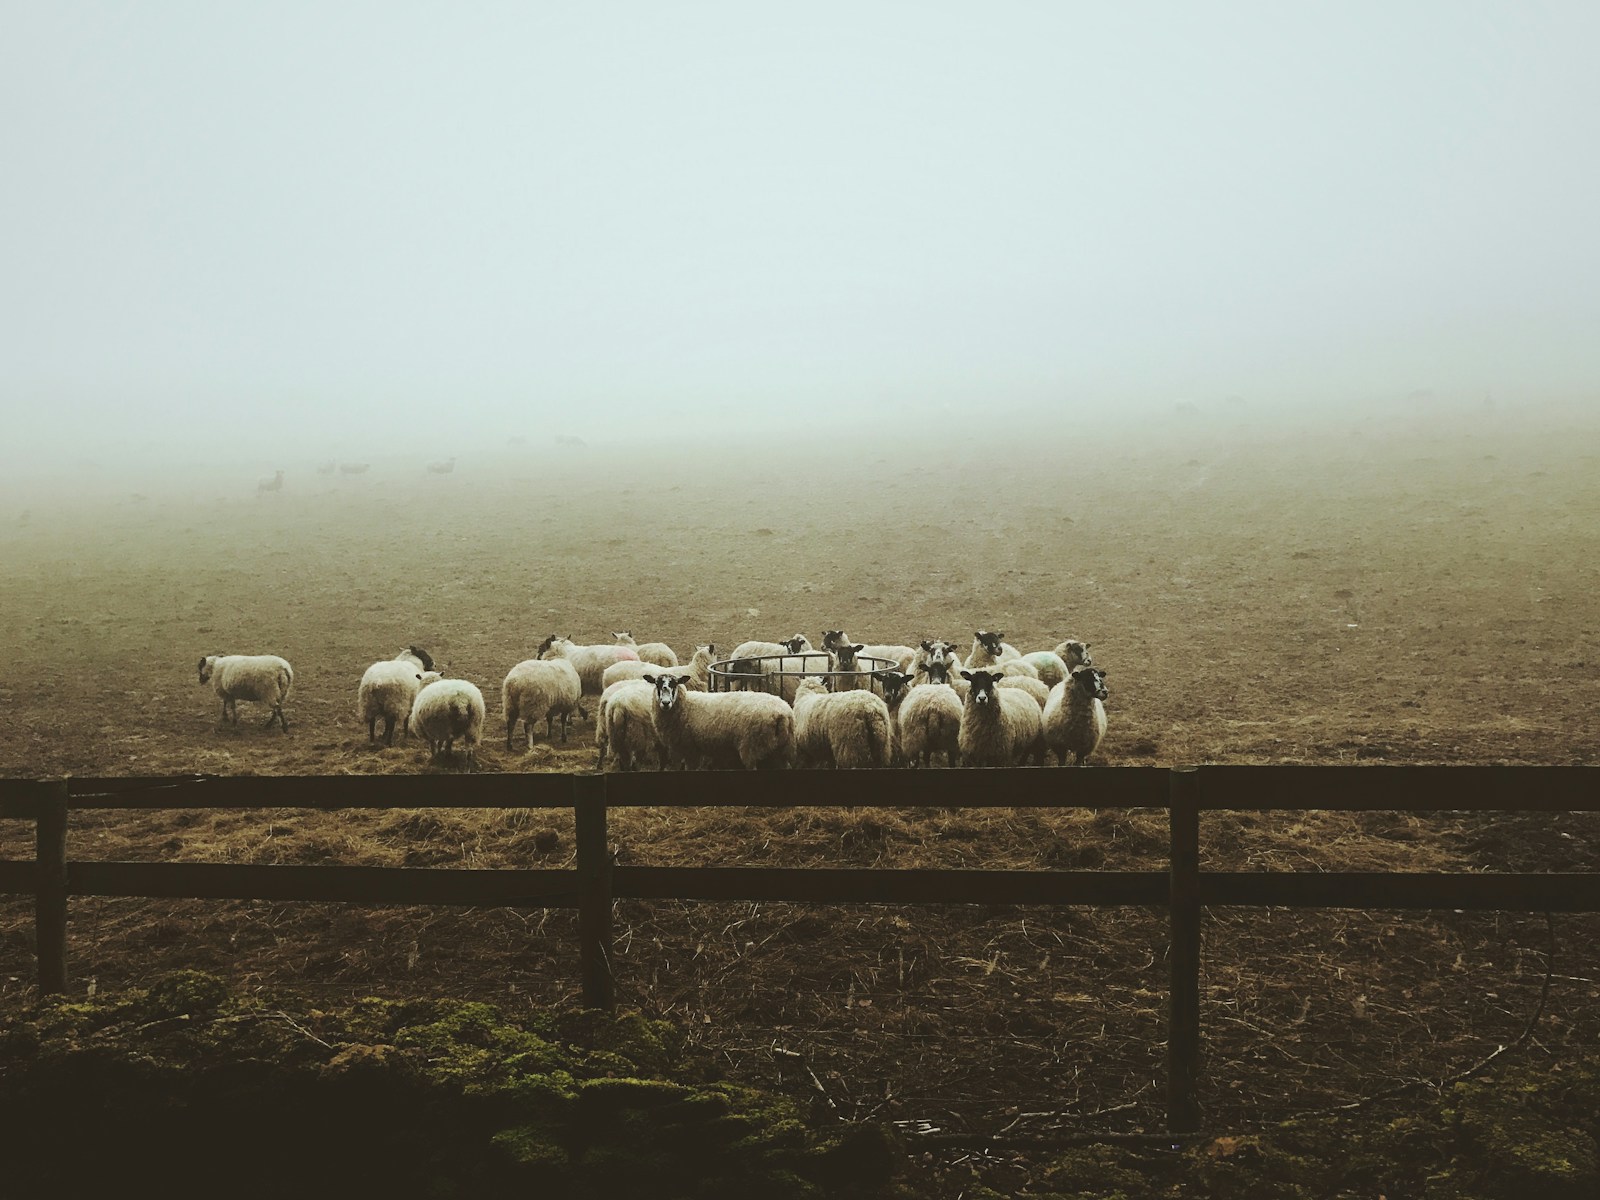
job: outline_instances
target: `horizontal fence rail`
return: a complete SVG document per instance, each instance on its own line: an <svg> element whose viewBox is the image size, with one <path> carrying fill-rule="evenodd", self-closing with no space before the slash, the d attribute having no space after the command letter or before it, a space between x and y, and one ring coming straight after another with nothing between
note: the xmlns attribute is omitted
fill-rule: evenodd
<svg viewBox="0 0 1600 1200"><path fill-rule="evenodd" d="M1177 1137L1199 1128L1201 914L1204 906L1600 912L1600 873L1243 872L1201 870L1199 849L1205 813L1255 810L1600 812L1600 769L1588 767L1283 767L1257 767L724 772L612 774L80 777L52 781L0 780L0 817L33 821L36 855L30 860L0 860L0 894L34 896L39 986L46 993L66 990L68 901L73 896L575 908L579 918L579 967L585 1003L608 1008L614 1003L611 921L616 900L655 900L891 904L1114 905L1166 907L1170 913L1167 1127ZM616 866L608 840L607 812L615 807L1165 808L1170 816L1167 869L1145 871ZM67 856L68 816L72 810L142 811L202 809L568 809L575 814L576 864L570 868L488 869L79 861Z"/></svg>

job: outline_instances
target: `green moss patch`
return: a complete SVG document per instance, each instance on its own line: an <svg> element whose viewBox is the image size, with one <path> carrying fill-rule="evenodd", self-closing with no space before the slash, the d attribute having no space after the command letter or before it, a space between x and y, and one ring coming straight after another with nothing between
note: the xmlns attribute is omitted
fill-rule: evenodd
<svg viewBox="0 0 1600 1200"><path fill-rule="evenodd" d="M682 1054L676 1030L633 1014L551 1013L517 1022L480 1003L363 1001L331 1012L282 1008L258 997L236 996L211 977L187 971L144 989L73 1004L52 1000L0 1021L0 1128L7 1130L6 1183L15 1195L106 1195L160 1183L163 1195L471 1197L748 1197L893 1196L904 1155L891 1136L878 1129L819 1132L789 1100L713 1079Z"/></svg>

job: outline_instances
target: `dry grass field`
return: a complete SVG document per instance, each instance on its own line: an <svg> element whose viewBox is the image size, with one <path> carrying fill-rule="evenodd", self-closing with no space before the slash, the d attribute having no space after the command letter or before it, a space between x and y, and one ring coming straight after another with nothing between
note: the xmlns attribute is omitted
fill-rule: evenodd
<svg viewBox="0 0 1600 1200"><path fill-rule="evenodd" d="M595 759L590 723L567 744L505 751L498 682L551 631L595 641L622 627L680 648L844 627L859 639L951 638L994 627L1026 650L1081 636L1108 671L1110 729L1095 763L1592 763L1600 761L1600 432L1590 426L1521 430L1509 419L1476 414L1448 422L1267 435L1197 419L1157 439L1045 431L1021 452L996 453L959 428L941 445L885 442L841 456L823 440L797 452L651 460L645 452L545 451L462 462L451 476L379 460L365 477L323 477L292 463L281 494L256 495L257 466L121 481L82 469L53 489L12 490L0 505L0 619L9 653L0 685L0 773L7 775L214 773L397 773L433 770L416 744L372 748L353 708L363 667L415 641L491 698L482 770L587 770ZM1160 1110L1165 914L1139 910L823 908L622 903L615 952L621 1002L685 1022L732 1073L810 1095L812 1070L841 1113L962 1128L1148 1126ZM1552 979L1528 1052L1553 1056L1600 1033L1600 920L1542 916L1214 910L1206 919L1207 1121L1243 1123L1351 1100L1407 1079L1449 1076L1518 1035ZM559 913L75 900L70 931L76 985L119 986L180 965L216 970L246 985L320 997L447 992L518 1006L574 998L577 974L572 919ZM625 811L612 818L620 859L633 862L1153 868L1164 863L1165 813L737 810ZM70 832L73 857L485 866L570 862L571 818L534 812L78 814ZM1201 832L1206 863L1264 869L1600 869L1600 824L1590 818L1269 813L1207 818ZM206 653L280 653L296 666L287 735L261 729L258 705L227 728L194 665ZM0 998L12 1002L31 989L31 904L0 904ZM0 822L0 857L28 854L28 826Z"/></svg>

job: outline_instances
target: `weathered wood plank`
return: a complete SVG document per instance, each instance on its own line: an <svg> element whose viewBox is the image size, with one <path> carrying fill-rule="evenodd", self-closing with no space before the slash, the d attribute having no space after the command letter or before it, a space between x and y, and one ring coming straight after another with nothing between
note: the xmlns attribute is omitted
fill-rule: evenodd
<svg viewBox="0 0 1600 1200"><path fill-rule="evenodd" d="M585 1006L608 1010L614 1007L614 983L610 957L612 938L613 894L613 865L607 830L607 780L604 775L577 776L570 781L576 817L576 852L580 889L579 923L581 988Z"/></svg>
<svg viewBox="0 0 1600 1200"><path fill-rule="evenodd" d="M557 773L492 773L461 775L246 776L242 777L191 776L148 779L118 778L75 778L69 781L73 807L87 809L280 808L571 808L571 776Z"/></svg>
<svg viewBox="0 0 1600 1200"><path fill-rule="evenodd" d="M528 870L182 863L69 862L70 893L81 896L222 899L285 901L338 901L379 904L424 904L525 907L576 907L578 900L578 872L568 869Z"/></svg>
<svg viewBox="0 0 1600 1200"><path fill-rule="evenodd" d="M761 772L723 771L616 773L607 776L608 807L752 806L757 807L961 807L984 808L1099 807L1166 807L1168 770L1154 767L1074 768L1049 767L978 769L796 770Z"/></svg>
<svg viewBox="0 0 1600 1200"><path fill-rule="evenodd" d="M1206 905L1357 908L1366 909L1459 909L1543 912L1600 912L1600 873L1445 873L1309 872L1291 873L1209 872L1199 875L1200 899Z"/></svg>
<svg viewBox="0 0 1600 1200"><path fill-rule="evenodd" d="M68 906L67 827L68 801L65 781L51 784L48 795L41 797L36 823L35 892L37 965L40 991L47 994L65 992L67 977L67 922Z"/></svg>
<svg viewBox="0 0 1600 1200"><path fill-rule="evenodd" d="M1200 1000L1201 911L1199 857L1199 809L1202 793L1202 776L1196 770L1176 770L1171 773L1169 892L1169 985L1167 1045L1168 1129L1175 1133L1191 1133L1199 1128L1198 1084L1200 1076Z"/></svg>
<svg viewBox="0 0 1600 1200"><path fill-rule="evenodd" d="M0 860L0 895L31 895L36 893L37 866L34 860Z"/></svg>
<svg viewBox="0 0 1600 1200"><path fill-rule="evenodd" d="M1578 766L1215 766L1201 767L1204 810L1284 809L1361 811L1381 809L1479 811L1600 811L1600 767Z"/></svg>
<svg viewBox="0 0 1600 1200"><path fill-rule="evenodd" d="M1166 872L1067 872L949 869L805 868L731 868L616 866L613 870L613 890L616 898L724 901L771 901L912 904L1079 905L1164 905L1168 897Z"/></svg>

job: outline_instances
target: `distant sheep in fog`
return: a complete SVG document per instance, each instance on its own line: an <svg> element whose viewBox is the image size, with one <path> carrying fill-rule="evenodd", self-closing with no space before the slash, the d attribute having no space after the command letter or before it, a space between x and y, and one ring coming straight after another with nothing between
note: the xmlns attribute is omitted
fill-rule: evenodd
<svg viewBox="0 0 1600 1200"><path fill-rule="evenodd" d="M258 493L281 492L285 474L283 470L277 470L273 478L259 480L257 488Z"/></svg>
<svg viewBox="0 0 1600 1200"><path fill-rule="evenodd" d="M452 473L455 468L456 460L454 456L447 460L431 462L426 466L429 473L442 474Z"/></svg>
<svg viewBox="0 0 1600 1200"><path fill-rule="evenodd" d="M339 464L339 470L341 474L350 475L355 475L362 474L369 470L371 464L363 463L344 462Z"/></svg>
<svg viewBox="0 0 1600 1200"><path fill-rule="evenodd" d="M287 726L282 707L293 682L293 671L289 663L281 657L270 655L209 655L199 660L198 671L200 684L211 682L222 703L222 720L238 723L237 702L242 699L266 703L272 708L265 724L269 727L276 720L287 733Z"/></svg>

